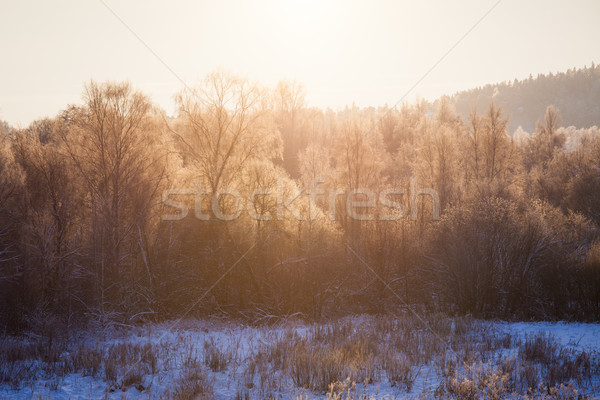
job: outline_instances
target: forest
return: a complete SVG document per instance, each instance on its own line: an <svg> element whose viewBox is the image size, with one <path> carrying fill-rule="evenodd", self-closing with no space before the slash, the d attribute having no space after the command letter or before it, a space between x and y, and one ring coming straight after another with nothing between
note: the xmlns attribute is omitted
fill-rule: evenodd
<svg viewBox="0 0 600 400"><path fill-rule="evenodd" d="M532 74L526 79L509 81L496 84L490 84L470 90L461 91L448 98L460 115L466 118L472 110L474 103L480 112L484 112L492 98L510 117L507 126L508 133L512 136L519 128L531 133L536 127L536 121L541 118L547 105L551 104L561 111L561 119L563 126L590 127L598 124L598 115L600 115L600 82L597 78L600 74L600 67L592 63L590 67L572 68L565 72L538 74L535 78Z"/></svg>
<svg viewBox="0 0 600 400"><path fill-rule="evenodd" d="M305 88L297 81L282 81L270 88L219 69L176 95L177 114L170 116L129 83L91 81L83 87L81 103L67 106L56 116L35 121L23 129L0 124L0 324L8 331L70 328L87 324L121 326L191 316L221 315L250 320L274 316L298 316L312 321L358 313L375 314L406 308L457 315L514 320L596 320L600 319L600 136L598 131L600 66L498 86L496 96L492 86L427 103L422 101L397 107L322 109L307 106ZM581 88L580 99L592 108L583 110L563 86ZM519 114L516 110L520 103L506 96L534 105ZM536 92L544 101L532 101L523 94ZM523 127L518 135L512 133L516 124ZM549 95L524 86L552 91Z"/></svg>

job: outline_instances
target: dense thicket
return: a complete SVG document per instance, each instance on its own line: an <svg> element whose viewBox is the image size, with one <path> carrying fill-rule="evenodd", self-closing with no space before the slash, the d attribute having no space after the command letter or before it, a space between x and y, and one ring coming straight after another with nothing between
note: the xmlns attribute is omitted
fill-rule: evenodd
<svg viewBox="0 0 600 400"><path fill-rule="evenodd" d="M305 107L302 85L284 81L271 91L221 71L209 75L199 86L176 95L179 112L172 119L127 83L86 84L82 104L69 107L57 116L18 130L2 125L0 137L0 313L3 325L10 329L86 321L130 324L146 319L172 318L187 314L223 313L253 317L301 313L312 319L347 312L377 312L408 305L486 317L596 319L600 318L600 166L600 140L595 129L560 128L560 112L550 105L540 115L535 134L515 140L507 134L508 119L502 108L491 102L482 114L472 111L464 121L444 99L432 115L423 102L395 109L351 108L336 112ZM362 202L363 209L347 207Z"/></svg>
<svg viewBox="0 0 600 400"><path fill-rule="evenodd" d="M470 114L474 104L481 113L492 100L502 107L509 119L507 127L510 136L520 127L528 132L532 132L535 128L535 122L542 116L547 105L551 104L560 109L564 126L589 127L598 124L598 117L600 113L600 67L592 63L592 67L574 68L564 72L545 74L540 74L536 77L530 76L526 79L490 84L474 89L459 92L449 98L459 114L465 118Z"/></svg>

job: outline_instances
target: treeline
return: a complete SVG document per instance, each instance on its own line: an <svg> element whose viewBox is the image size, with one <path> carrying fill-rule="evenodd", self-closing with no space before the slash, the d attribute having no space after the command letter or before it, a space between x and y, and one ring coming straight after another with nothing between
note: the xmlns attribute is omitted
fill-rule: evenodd
<svg viewBox="0 0 600 400"><path fill-rule="evenodd" d="M598 124L598 117L600 113L600 67L592 63L591 67L575 68L560 73L540 74L536 77L531 76L527 79L504 82L497 84L490 84L474 89L459 92L450 97L450 101L455 107L458 113L466 119L475 105L480 112L484 111L492 100L497 104L502 107L509 119L507 130L511 136L519 127L528 132L533 132L536 122L544 112L546 106L551 104L560 109L564 126L589 127Z"/></svg>
<svg viewBox="0 0 600 400"><path fill-rule="evenodd" d="M532 137L517 141L507 135L508 118L493 102L483 114L472 112L466 124L445 100L432 116L423 102L395 109L353 108L338 112L305 107L302 85L283 81L271 90L218 70L194 88L177 94L178 113L172 119L127 83L91 83L85 86L82 104L68 107L53 119L45 119L18 130L3 125L0 141L0 316L6 329L36 328L51 323L133 324L141 321L220 313L239 317L262 318L300 313L310 319L352 312L380 312L408 305L455 313L470 313L482 317L596 319L600 318L600 201L600 138L579 132L575 149L566 150L567 139L556 109L548 106Z"/></svg>

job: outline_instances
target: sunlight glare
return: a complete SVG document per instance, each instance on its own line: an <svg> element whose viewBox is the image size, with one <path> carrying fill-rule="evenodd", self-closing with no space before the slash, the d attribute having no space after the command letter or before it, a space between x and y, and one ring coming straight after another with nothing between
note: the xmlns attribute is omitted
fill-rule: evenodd
<svg viewBox="0 0 600 400"><path fill-rule="evenodd" d="M276 18L278 18L280 23L291 35L299 37L306 36L321 32L326 26L332 24L332 2L315 0L286 0L282 1L274 1L272 5Z"/></svg>

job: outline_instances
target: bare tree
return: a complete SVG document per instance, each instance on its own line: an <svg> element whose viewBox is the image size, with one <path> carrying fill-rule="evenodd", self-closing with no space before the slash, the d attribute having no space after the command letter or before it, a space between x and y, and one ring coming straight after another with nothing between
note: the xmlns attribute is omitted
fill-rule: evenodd
<svg viewBox="0 0 600 400"><path fill-rule="evenodd" d="M281 133L283 144L283 151L282 155L284 168L292 177L296 178L300 175L298 157L299 153L305 148L308 143L307 138L303 131L302 123L300 114L305 106L305 87L296 81L288 81L284 80L277 83L273 95L275 116L277 125Z"/></svg>
<svg viewBox="0 0 600 400"><path fill-rule="evenodd" d="M63 117L69 128L63 135L65 149L86 187L89 210L89 225L91 232L92 258L96 265L97 284L100 294L100 310L104 314L106 302L124 292L120 288L132 283L129 278L135 263L135 256L142 247L143 239L138 228L144 225L156 196L156 191L162 178L161 157L155 147L157 140L155 121L149 99L126 83L109 83L99 84L92 82L85 87L83 106L69 108ZM125 304L121 298L120 306L134 307L134 304ZM112 295L107 297L105 291Z"/></svg>
<svg viewBox="0 0 600 400"><path fill-rule="evenodd" d="M549 164L557 150L561 148L565 143L566 139L564 135L558 131L560 120L559 112L552 106L548 106L545 113L543 124L538 121L536 131L527 143L524 149L525 156L524 163L526 167L529 171L535 167L539 167L543 170L547 169Z"/></svg>
<svg viewBox="0 0 600 400"><path fill-rule="evenodd" d="M175 138L185 162L191 166L194 176L207 185L211 195L234 183L250 160L263 158L267 159L279 157L281 153L281 139L267 108L265 93L258 87L242 79L218 70L209 75L198 89L184 91L177 96L180 124L174 131Z"/></svg>
<svg viewBox="0 0 600 400"><path fill-rule="evenodd" d="M26 252L26 268L30 269L40 293L42 302L56 311L64 305L69 295L69 283L74 279L74 263L72 259L78 248L73 228L78 216L78 207L77 178L70 173L68 161L60 152L55 141L55 133L60 127L60 121L50 120L43 120L32 123L30 127L17 133L13 143L15 158L24 174L25 182L23 196L21 243L30 250Z"/></svg>
<svg viewBox="0 0 600 400"><path fill-rule="evenodd" d="M482 117L478 115L475 106L469 116L469 128L466 145L467 149L465 157L467 159L466 163L468 170L468 174L466 174L467 184L472 180L478 181L482 176L483 172L482 163L483 156L482 151L483 153L483 122Z"/></svg>
<svg viewBox="0 0 600 400"><path fill-rule="evenodd" d="M507 120L503 117L501 108L495 106L492 101L485 117L484 128L484 176L488 181L492 181L501 177L503 173L507 171L507 162L509 161L510 149L510 141L506 132Z"/></svg>
<svg viewBox="0 0 600 400"><path fill-rule="evenodd" d="M14 230L16 226L17 220L15 210L21 197L24 181L24 173L15 161L9 136L9 132L0 125L0 267L0 282L13 279L15 271L11 268L6 267L9 263L13 263L18 258L17 245L13 237Z"/></svg>

